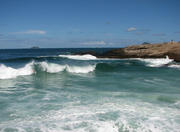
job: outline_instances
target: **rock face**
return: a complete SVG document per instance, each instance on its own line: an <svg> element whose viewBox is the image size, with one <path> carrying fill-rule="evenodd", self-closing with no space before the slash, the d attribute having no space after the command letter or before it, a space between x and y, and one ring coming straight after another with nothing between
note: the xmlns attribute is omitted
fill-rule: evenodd
<svg viewBox="0 0 180 132"><path fill-rule="evenodd" d="M170 59L174 59L175 61L180 62L180 42L171 42L171 43L153 44L147 44L137 45L129 46L125 48L116 49L106 52L102 54L92 54L100 58L164 58L168 55Z"/></svg>

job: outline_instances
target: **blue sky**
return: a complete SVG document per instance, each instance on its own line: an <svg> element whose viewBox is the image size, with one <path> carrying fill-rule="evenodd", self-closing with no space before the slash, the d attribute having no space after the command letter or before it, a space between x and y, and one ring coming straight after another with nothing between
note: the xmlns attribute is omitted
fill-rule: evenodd
<svg viewBox="0 0 180 132"><path fill-rule="evenodd" d="M39 46L43 48L84 47L122 47L133 44L138 44L144 42L144 41L153 43L169 41L171 40L180 41L180 0L0 0L0 48L28 48L34 46Z"/></svg>

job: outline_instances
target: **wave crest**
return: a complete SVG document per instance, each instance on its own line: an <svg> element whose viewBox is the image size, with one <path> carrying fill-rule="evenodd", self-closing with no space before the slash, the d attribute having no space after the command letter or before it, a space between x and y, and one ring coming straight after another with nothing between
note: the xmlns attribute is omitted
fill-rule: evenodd
<svg viewBox="0 0 180 132"><path fill-rule="evenodd" d="M138 60L142 61L148 64L147 65L147 66L152 67L160 67L168 64L174 61L173 59L169 59L169 58L167 55L166 58L152 59L141 59L139 58Z"/></svg>
<svg viewBox="0 0 180 132"><path fill-rule="evenodd" d="M98 59L94 56L89 54L84 54L86 55L59 55L59 57L68 58L68 59L81 60L94 60Z"/></svg>
<svg viewBox="0 0 180 132"><path fill-rule="evenodd" d="M65 70L65 66L57 64L44 62L40 62L39 64L41 69L43 70L41 71L45 71L49 73L55 73Z"/></svg>
<svg viewBox="0 0 180 132"><path fill-rule="evenodd" d="M74 73L87 73L91 72L95 70L96 65L79 66L71 66L66 64L66 65L55 64L53 63L41 62L40 64L40 68L41 67L43 71L45 71L49 73L55 73L60 72L66 70L67 72Z"/></svg>
<svg viewBox="0 0 180 132"><path fill-rule="evenodd" d="M0 65L0 79L5 79L16 78L17 76L30 75L34 73L33 64L35 63L33 62L26 64L24 67L16 69L11 67L6 66L3 64Z"/></svg>
<svg viewBox="0 0 180 132"><path fill-rule="evenodd" d="M73 73L88 73L94 71L96 67L96 65L80 66L82 67L78 66L68 66L67 64L66 69L67 71Z"/></svg>
<svg viewBox="0 0 180 132"><path fill-rule="evenodd" d="M67 65L62 65L53 63L49 63L44 61L45 62L36 62L38 63L33 62L26 64L24 67L20 68L14 68L6 66L3 64L0 65L0 79L7 79L16 78L18 76L31 75L31 74L39 72L39 70L44 72L53 73L57 73L62 71L66 71L72 73L88 73L94 71L96 67L96 65L79 66L74 66L66 64ZM36 70L35 66L39 67Z"/></svg>
<svg viewBox="0 0 180 132"><path fill-rule="evenodd" d="M169 65L168 67L173 68L180 69L180 64L171 64L173 65Z"/></svg>

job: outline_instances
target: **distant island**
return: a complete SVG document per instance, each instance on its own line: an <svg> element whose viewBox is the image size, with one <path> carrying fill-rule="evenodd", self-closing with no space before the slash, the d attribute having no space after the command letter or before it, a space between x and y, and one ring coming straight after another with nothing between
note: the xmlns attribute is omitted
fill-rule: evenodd
<svg viewBox="0 0 180 132"><path fill-rule="evenodd" d="M90 54L95 56L99 58L165 58L167 56L171 59L173 59L178 62L180 62L180 42L176 42L172 41L171 42L163 43L149 44L151 43L145 43L138 45L134 45L123 48L114 49L103 53L101 54L95 52L91 52L81 53L79 54Z"/></svg>
<svg viewBox="0 0 180 132"><path fill-rule="evenodd" d="M29 49L39 49L41 47L35 46L34 46Z"/></svg>

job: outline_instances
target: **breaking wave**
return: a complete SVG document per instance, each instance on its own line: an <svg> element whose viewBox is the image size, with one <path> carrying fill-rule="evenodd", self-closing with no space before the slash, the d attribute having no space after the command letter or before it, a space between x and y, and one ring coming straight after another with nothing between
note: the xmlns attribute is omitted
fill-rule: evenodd
<svg viewBox="0 0 180 132"><path fill-rule="evenodd" d="M111 60L107 61L98 61L93 64L87 63L80 64L76 65L70 64L62 64L52 63L42 60L44 61L39 62L33 61L29 63L27 63L24 67L18 68L11 67L7 66L4 64L0 64L0 79L8 79L15 78L18 76L22 76L35 74L39 72L56 73L64 71L71 73L87 73L95 71L106 72L114 72L122 70L133 65L135 66L139 63L136 64L136 62L132 61L127 63L126 62L125 60L121 61L112 62ZM168 58L156 59L134 59L140 61L145 62L145 65L149 67L157 67L166 66L170 68L176 68L180 69L180 65L173 62L173 60ZM94 56L88 55L76 56L78 55L65 55L63 56L74 57L81 58L81 60L89 57L89 58L93 59Z"/></svg>
<svg viewBox="0 0 180 132"><path fill-rule="evenodd" d="M174 61L173 59L169 59L169 58L167 55L166 58L152 59L143 59L139 58L138 60L142 61L148 64L147 65L147 66L152 67L160 67L168 64Z"/></svg>
<svg viewBox="0 0 180 132"><path fill-rule="evenodd" d="M42 71L45 71L49 73L55 73L60 72L65 70L65 66L53 63L41 62L38 64Z"/></svg>
<svg viewBox="0 0 180 132"><path fill-rule="evenodd" d="M173 65L170 65L167 67L174 68L180 69L180 64L171 64Z"/></svg>
<svg viewBox="0 0 180 132"><path fill-rule="evenodd" d="M18 76L31 75L36 73L39 72L38 70L50 73L57 73L62 71L66 71L72 73L88 73L94 71L96 67L96 65L79 66L74 66L66 64L67 65L62 65L53 63L49 63L44 61L45 62L32 62L25 65L24 67L20 68L15 68L9 67L3 64L0 65L0 79L7 79L16 78ZM34 68L37 67L38 67L38 69Z"/></svg>
<svg viewBox="0 0 180 132"><path fill-rule="evenodd" d="M4 64L0 64L0 79L5 79L16 78L17 76L30 75L34 73L33 64L35 63L33 62L26 64L24 67L16 69L11 67L5 66Z"/></svg>
<svg viewBox="0 0 180 132"><path fill-rule="evenodd" d="M81 60L96 60L97 58L95 56L88 54L84 55L59 55L59 57L68 58L68 59Z"/></svg>
<svg viewBox="0 0 180 132"><path fill-rule="evenodd" d="M66 65L55 64L53 63L42 62L40 63L39 64L41 68L42 66L42 70L47 72L50 73L55 73L59 72L64 71L66 70L67 72L74 73L88 73L94 71L96 67L96 65L79 66L71 66L66 64Z"/></svg>

